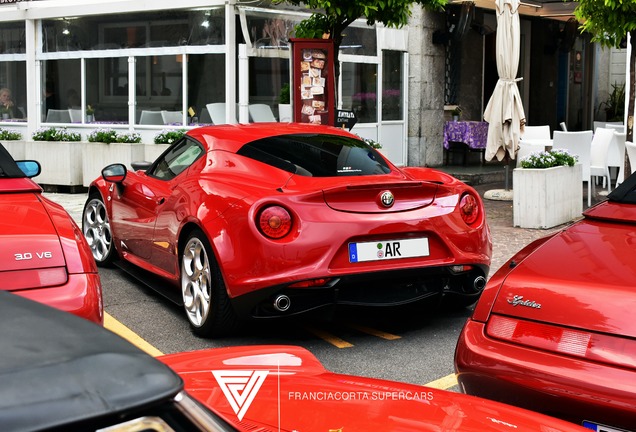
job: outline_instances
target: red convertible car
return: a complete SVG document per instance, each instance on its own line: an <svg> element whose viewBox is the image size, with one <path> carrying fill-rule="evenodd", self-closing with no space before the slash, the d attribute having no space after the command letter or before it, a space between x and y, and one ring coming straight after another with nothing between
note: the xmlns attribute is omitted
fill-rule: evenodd
<svg viewBox="0 0 636 432"><path fill-rule="evenodd" d="M636 430L636 293L636 175L632 175L609 195L608 199L585 211L584 218L556 233L531 244L514 256L490 279L472 316L465 325L456 347L455 362L461 389L467 393L513 404L573 421L598 431Z"/></svg>
<svg viewBox="0 0 636 432"><path fill-rule="evenodd" d="M163 287L166 294L183 305L196 334L215 337L231 331L240 320L291 316L337 305L392 306L445 297L457 306L475 303L484 286L491 259L491 241L482 203L475 189L438 170L422 168L397 168L358 137L340 129L317 125L261 124L212 126L191 130L153 162L133 164L133 172L120 163L104 168L103 175L91 184L83 215L83 231L99 266L117 259L119 265L156 289Z"/></svg>
<svg viewBox="0 0 636 432"><path fill-rule="evenodd" d="M15 161L0 143L0 289L10 291L20 295L55 307L98 323L103 324L103 312L101 283L92 254L79 228L68 213L59 205L42 196L42 188L31 179L40 173L41 167L37 161Z"/></svg>
<svg viewBox="0 0 636 432"><path fill-rule="evenodd" d="M2 432L49 431L147 432L202 431L351 431L578 432L586 431L576 425L510 406L465 395L415 385L333 373L326 370L312 354L298 346L262 346L210 349L169 355L155 359L118 336L90 322L5 292L0 292L0 325L3 343L0 358L0 421Z"/></svg>

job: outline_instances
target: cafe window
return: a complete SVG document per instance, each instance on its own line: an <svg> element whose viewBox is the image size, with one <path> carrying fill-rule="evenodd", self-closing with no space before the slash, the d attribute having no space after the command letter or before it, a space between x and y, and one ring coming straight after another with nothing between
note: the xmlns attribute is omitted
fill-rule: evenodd
<svg viewBox="0 0 636 432"><path fill-rule="evenodd" d="M377 56L377 40L375 28L364 25L360 22L356 22L347 28L340 47L340 53L347 54L373 56Z"/></svg>
<svg viewBox="0 0 636 432"><path fill-rule="evenodd" d="M42 63L42 88L44 93L42 99L42 120L47 123L64 123L81 122L81 59L64 59L62 60L47 60Z"/></svg>
<svg viewBox="0 0 636 432"><path fill-rule="evenodd" d="M191 11L175 10L122 14L100 15L72 18L65 18L42 20L43 52L48 53L68 51L139 48L211 45L224 45L225 25L223 8L212 8L205 10Z"/></svg>
<svg viewBox="0 0 636 432"><path fill-rule="evenodd" d="M25 24L22 20L18 22L4 22L0 23L0 54L23 54L26 52L25 48L26 44L25 31Z"/></svg>
<svg viewBox="0 0 636 432"><path fill-rule="evenodd" d="M382 53L383 64L382 65L382 120L403 120L404 95L403 64L404 53L399 51L394 51L384 50Z"/></svg>
<svg viewBox="0 0 636 432"><path fill-rule="evenodd" d="M26 61L0 61L0 89L7 89L10 95L10 99L13 105L10 107L4 107L0 106L0 121L10 119L13 121L26 121L27 114L26 91Z"/></svg>
<svg viewBox="0 0 636 432"><path fill-rule="evenodd" d="M249 78L250 82L249 89L250 93L249 98L250 104L266 104L270 106L275 117L278 117L278 106L280 102L281 89L289 84L289 80L290 72L288 59L272 58L264 58L252 57L250 60L250 73Z"/></svg>
<svg viewBox="0 0 636 432"><path fill-rule="evenodd" d="M373 123L378 121L377 112L377 65L364 63L349 63L347 62L342 64L341 72L342 76L342 108L346 110L352 110L356 115L358 123Z"/></svg>

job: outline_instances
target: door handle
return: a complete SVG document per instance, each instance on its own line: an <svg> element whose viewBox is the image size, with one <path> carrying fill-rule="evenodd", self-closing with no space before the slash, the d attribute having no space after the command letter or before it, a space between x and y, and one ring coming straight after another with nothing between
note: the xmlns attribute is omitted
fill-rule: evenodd
<svg viewBox="0 0 636 432"><path fill-rule="evenodd" d="M157 205L161 205L162 204L165 202L165 198L163 197L161 197L156 200Z"/></svg>

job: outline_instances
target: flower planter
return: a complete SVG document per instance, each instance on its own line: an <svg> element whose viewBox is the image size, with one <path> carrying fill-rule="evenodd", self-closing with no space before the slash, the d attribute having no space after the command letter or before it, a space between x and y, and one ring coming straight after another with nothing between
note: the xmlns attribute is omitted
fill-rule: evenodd
<svg viewBox="0 0 636 432"><path fill-rule="evenodd" d="M110 143L110 144L95 142L83 142L84 152L82 164L82 169L83 173L82 180L84 186L89 186L91 182L100 176L103 168L108 165L114 163L123 163L130 169L131 162L144 160L144 145L137 143Z"/></svg>
<svg viewBox="0 0 636 432"><path fill-rule="evenodd" d="M25 147L26 141L22 140L2 140L2 144L13 158L15 160L25 160Z"/></svg>
<svg viewBox="0 0 636 432"><path fill-rule="evenodd" d="M42 168L41 174L34 179L38 184L49 185L72 186L82 186L82 143L71 141L26 141L24 148L25 152L24 159L31 160L37 160L40 164Z"/></svg>
<svg viewBox="0 0 636 432"><path fill-rule="evenodd" d="M573 166L563 166L541 169L515 168L513 172L514 195L513 200L513 223L515 227L528 228L549 228L566 223L580 216L583 209L582 164L577 164Z"/></svg>
<svg viewBox="0 0 636 432"><path fill-rule="evenodd" d="M171 144L144 144L144 153L143 160L148 161L154 162Z"/></svg>

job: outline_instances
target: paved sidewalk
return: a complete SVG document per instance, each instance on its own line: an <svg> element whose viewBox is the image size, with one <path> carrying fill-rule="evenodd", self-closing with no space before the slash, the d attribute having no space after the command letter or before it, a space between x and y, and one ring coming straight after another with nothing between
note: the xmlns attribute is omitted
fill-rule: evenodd
<svg viewBox="0 0 636 432"><path fill-rule="evenodd" d="M515 253L534 240L544 236L561 228L561 226L550 229L525 229L513 227L512 201L499 201L484 199L487 218L492 233L493 243L493 254L490 275L494 274L495 271ZM43 194L52 200L61 204L67 210L80 226L83 208L87 197L86 193L73 194L55 193L46 192ZM503 189L505 184L497 182L478 185L474 187L483 198L485 192L492 189ZM603 197L598 196L596 202ZM584 192L584 197L588 196Z"/></svg>

